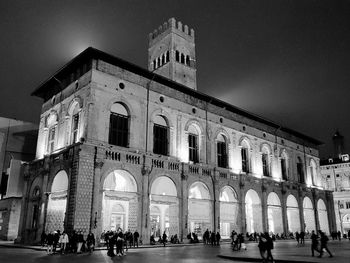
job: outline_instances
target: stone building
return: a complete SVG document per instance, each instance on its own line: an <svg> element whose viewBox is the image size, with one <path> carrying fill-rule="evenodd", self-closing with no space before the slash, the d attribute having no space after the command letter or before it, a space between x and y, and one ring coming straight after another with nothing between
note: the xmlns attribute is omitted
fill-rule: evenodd
<svg viewBox="0 0 350 263"><path fill-rule="evenodd" d="M23 174L21 165L22 161L31 161L35 156L35 152L37 141L38 129L38 125L32 123L6 118L0 117L0 192L0 239L5 240L13 240L17 238L18 232L22 200Z"/></svg>
<svg viewBox="0 0 350 263"><path fill-rule="evenodd" d="M343 234L347 234L350 229L350 159L349 154L344 154L344 138L337 130L333 137L334 149L334 154L332 158L321 160L321 172L322 184L323 188L329 191L333 192L334 203L337 231L341 231Z"/></svg>
<svg viewBox="0 0 350 263"><path fill-rule="evenodd" d="M23 243L37 242L42 231L79 229L85 231L93 230L98 238L104 230L124 229L139 230L144 243L148 243L152 233L156 238L165 231L169 235L177 234L184 240L189 232L196 232L200 238L206 229L220 231L223 237L228 237L233 229L239 232L270 231L276 233L285 233L303 230L322 229L327 232L335 228L333 200L331 192L322 190L319 174L318 140L267 120L197 91L194 31L171 18L149 36L149 61L147 70L93 48L86 49L35 90L32 95L43 98L36 158L27 168L25 175L25 187L26 199L23 206L21 236Z"/></svg>

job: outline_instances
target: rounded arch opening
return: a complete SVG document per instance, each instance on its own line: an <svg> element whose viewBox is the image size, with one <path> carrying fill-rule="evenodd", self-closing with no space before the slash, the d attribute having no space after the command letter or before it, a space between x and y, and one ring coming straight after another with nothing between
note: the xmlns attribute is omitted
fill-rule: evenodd
<svg viewBox="0 0 350 263"><path fill-rule="evenodd" d="M258 233L263 231L261 214L262 214L261 202L260 198L258 194L255 190L251 189L249 189L246 194L245 197L246 222L246 232L251 233L258 232Z"/></svg>
<svg viewBox="0 0 350 263"><path fill-rule="evenodd" d="M189 189L189 199L205 199L210 200L210 195L208 187L203 183L201 182L196 182L192 184Z"/></svg>
<svg viewBox="0 0 350 263"><path fill-rule="evenodd" d="M329 230L328 216L327 209L325 203L322 199L319 199L317 203L317 208L319 223L320 229L327 234L329 234L330 231Z"/></svg>
<svg viewBox="0 0 350 263"><path fill-rule="evenodd" d="M177 190L175 184L169 177L165 176L161 176L157 178L156 178L152 184L151 189L151 194L153 195L157 195L177 196Z"/></svg>
<svg viewBox="0 0 350 263"><path fill-rule="evenodd" d="M238 223L238 215L239 207L237 198L237 194L234 189L230 186L227 185L220 189L220 195L219 199L220 203L220 233L223 239L224 238L230 238L231 232L234 230L240 229L241 226Z"/></svg>
<svg viewBox="0 0 350 263"><path fill-rule="evenodd" d="M124 170L114 170L114 171L108 174L104 181L103 186L103 190L117 191L126 192L137 192L137 187L136 182L133 176L128 172Z"/></svg>
<svg viewBox="0 0 350 263"><path fill-rule="evenodd" d="M305 196L303 202L304 223L305 227L305 232L309 231L310 233L312 230L316 230L316 225L314 211L313 205L311 200L309 197Z"/></svg>
<svg viewBox="0 0 350 263"><path fill-rule="evenodd" d="M299 208L297 200L294 195L290 194L289 194L287 198L286 204L287 208L286 207L287 213L288 232L294 233L297 231L301 231L300 224L300 219Z"/></svg>
<svg viewBox="0 0 350 263"><path fill-rule="evenodd" d="M268 196L267 200L268 216L268 222L269 232L271 232L275 234L281 234L284 232L283 228L282 211L280 198L278 196L275 192L271 192Z"/></svg>

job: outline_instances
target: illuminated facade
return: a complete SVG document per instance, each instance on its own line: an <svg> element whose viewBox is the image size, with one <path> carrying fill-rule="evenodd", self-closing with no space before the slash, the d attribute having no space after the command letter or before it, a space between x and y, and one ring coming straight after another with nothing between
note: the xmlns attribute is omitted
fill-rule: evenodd
<svg viewBox="0 0 350 263"><path fill-rule="evenodd" d="M22 242L36 242L43 230L65 229L70 232L74 229L93 230L98 237L103 230L114 230L120 227L140 232L144 243L148 243L151 233L157 237L165 231L169 235L178 234L181 239L186 239L188 232L197 232L200 237L206 229L220 230L223 237L228 237L233 229L239 232L269 231L278 233L322 228L326 233L335 227L332 193L322 190L319 174L318 141L314 139L264 119L197 91L194 31L171 18L157 30L150 34L149 63L147 70L92 48L88 48L32 93L44 99L41 116L36 160L27 167L25 187L26 199L22 215ZM31 199L35 189L40 189L40 199ZM32 220L39 220L36 228L31 227ZM39 208L38 213L33 214L33 205Z"/></svg>

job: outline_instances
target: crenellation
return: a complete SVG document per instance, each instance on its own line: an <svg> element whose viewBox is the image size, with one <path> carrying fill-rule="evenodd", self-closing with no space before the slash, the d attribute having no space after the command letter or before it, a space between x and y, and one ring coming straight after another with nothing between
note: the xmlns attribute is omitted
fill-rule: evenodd
<svg viewBox="0 0 350 263"><path fill-rule="evenodd" d="M178 21L177 24L177 29L181 31L183 31L183 25L181 21Z"/></svg>
<svg viewBox="0 0 350 263"><path fill-rule="evenodd" d="M187 34L189 34L189 27L186 25L184 25L184 32Z"/></svg>

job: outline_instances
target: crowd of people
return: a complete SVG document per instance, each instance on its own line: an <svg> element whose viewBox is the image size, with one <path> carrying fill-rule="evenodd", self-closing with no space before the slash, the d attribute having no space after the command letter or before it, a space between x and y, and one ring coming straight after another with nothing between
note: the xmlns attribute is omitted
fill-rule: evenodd
<svg viewBox="0 0 350 263"><path fill-rule="evenodd" d="M104 240L104 242L107 248L107 255L111 257L118 256L122 256L126 255L126 251L132 246L135 247L139 247L139 243L141 243L140 236L137 230L133 233L129 230L123 233L123 230L120 228L118 228L117 231L109 231L105 232L105 230L101 235L101 240ZM116 254L115 251L115 246L116 248Z"/></svg>
<svg viewBox="0 0 350 263"><path fill-rule="evenodd" d="M95 238L94 234L90 231L88 235L84 239L84 233L81 231L73 231L69 236L64 230L61 234L60 230L52 231L48 233L43 232L41 235L41 246L47 246L47 254L50 255L57 253L63 254L68 253L75 253L79 254L83 252L87 252L92 253L94 249L95 245Z"/></svg>

